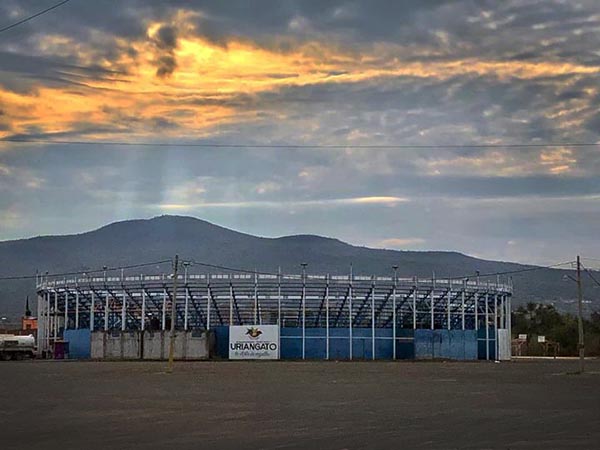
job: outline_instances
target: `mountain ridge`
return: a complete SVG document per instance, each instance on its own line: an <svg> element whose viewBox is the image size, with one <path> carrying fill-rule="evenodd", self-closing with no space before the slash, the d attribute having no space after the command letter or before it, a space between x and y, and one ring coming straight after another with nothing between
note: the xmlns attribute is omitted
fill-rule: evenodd
<svg viewBox="0 0 600 450"><path fill-rule="evenodd" d="M479 259L456 251L413 251L372 248L352 245L335 238L309 234L303 234L274 237L261 237L226 228L195 217L163 215L148 219L134 219L107 224L97 229L76 234L43 236L0 242L0 276L29 275L36 271L56 273L96 269L104 266L115 267L168 259L178 252L181 258L247 270L299 272L301 263L308 263L309 273L348 274L351 262L355 274L372 275L391 275L393 265L399 265L398 276L430 277L434 271L439 278L450 277L474 276L478 270L481 274L519 270L538 266L508 262ZM567 271L541 268L523 275L515 274L515 303L530 301L560 301L574 299L574 288L561 280ZM20 315L25 295L36 295L33 281L4 281L0 288L0 314L11 316ZM204 267L200 272L216 272Z"/></svg>

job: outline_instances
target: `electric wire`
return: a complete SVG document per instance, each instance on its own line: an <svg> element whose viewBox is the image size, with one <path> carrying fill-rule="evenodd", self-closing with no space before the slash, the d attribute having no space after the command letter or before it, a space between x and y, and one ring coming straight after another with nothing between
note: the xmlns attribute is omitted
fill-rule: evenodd
<svg viewBox="0 0 600 450"><path fill-rule="evenodd" d="M33 19L51 11L69 2L71 0L64 0L56 4L23 19L10 25L0 28L0 33L7 31L29 21Z"/></svg>
<svg viewBox="0 0 600 450"><path fill-rule="evenodd" d="M6 281L23 280L34 279L41 276L54 277L80 275L106 272L118 270L122 270L157 265L173 262L169 259L166 260L137 264L104 268L88 270L67 272L42 274L18 276L10 276L0 277L0 281Z"/></svg>
<svg viewBox="0 0 600 450"><path fill-rule="evenodd" d="M287 143L277 144L206 143L188 143L144 142L110 141L60 140L25 138L1 138L0 142L19 143L33 143L57 145L76 145L109 146L156 147L208 148L230 148L257 149L261 148L278 149L344 149L348 148L359 149L485 149L489 148L494 149L544 148L553 147L600 147L600 142L574 143L559 143L555 142L543 143L484 144L365 144L291 144Z"/></svg>

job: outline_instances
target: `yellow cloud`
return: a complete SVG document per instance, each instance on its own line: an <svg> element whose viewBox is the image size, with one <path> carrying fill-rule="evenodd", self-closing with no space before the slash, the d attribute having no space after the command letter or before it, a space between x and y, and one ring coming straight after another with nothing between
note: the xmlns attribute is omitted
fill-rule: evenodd
<svg viewBox="0 0 600 450"><path fill-rule="evenodd" d="M256 120L256 111L251 107L239 108L233 101L241 95L252 96L284 87L334 83L356 83L384 77L410 77L446 79L460 75L474 75L524 79L572 74L599 73L600 67L554 62L499 61L468 59L449 61L408 62L391 56L401 52L401 47L378 44L379 61L369 50L349 51L319 42L299 44L292 50L283 52L261 47L255 43L233 39L220 46L201 37L188 22L191 12L181 11L173 18L180 35L171 54L177 63L171 76L156 77L156 63L162 55L152 39L163 23L148 24L147 38L132 42L117 39L118 55L113 61L97 60L93 47L60 35L47 36L39 47L44 54L75 57L83 66L95 64L109 70L126 69L126 74L106 79L86 79L86 84L61 87L39 86L34 92L22 93L0 90L2 105L12 130L2 132L0 136L27 132L32 129L45 133L79 132L85 128L82 124L103 125L110 124L112 130L92 129L85 134L87 138L110 139L125 131L129 140L159 135L163 138L195 138L210 135L218 125ZM163 125L157 130L159 120Z"/></svg>

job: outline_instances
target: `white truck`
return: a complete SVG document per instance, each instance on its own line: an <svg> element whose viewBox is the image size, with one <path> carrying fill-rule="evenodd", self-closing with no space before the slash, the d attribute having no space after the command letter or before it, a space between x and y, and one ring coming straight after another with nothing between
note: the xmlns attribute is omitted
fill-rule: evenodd
<svg viewBox="0 0 600 450"><path fill-rule="evenodd" d="M20 360L26 358L32 358L35 353L35 339L33 335L23 336L8 334L0 334L0 360Z"/></svg>

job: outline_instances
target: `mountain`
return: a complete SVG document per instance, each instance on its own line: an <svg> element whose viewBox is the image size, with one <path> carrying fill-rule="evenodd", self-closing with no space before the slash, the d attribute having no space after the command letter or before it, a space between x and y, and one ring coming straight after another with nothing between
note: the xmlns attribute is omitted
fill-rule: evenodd
<svg viewBox="0 0 600 450"><path fill-rule="evenodd" d="M151 219L117 222L86 233L61 236L47 236L0 242L0 276L31 275L37 271L55 273L129 265L170 259L177 253L183 259L251 270L276 271L278 267L289 273L300 273L300 263L308 263L308 273L326 273L337 274L348 273L351 262L355 274L372 275L391 275L393 265L399 265L398 274L403 277L419 276L428 278L434 271L437 277L474 276L477 270L482 274L518 270L533 266L478 259L460 253L431 251L424 252L387 250L353 246L336 239L310 235L300 235L275 238L263 238L230 230L196 218L177 216L162 216ZM575 302L575 284L563 281L564 275L573 271L541 269L514 275L515 304L531 301L556 302L562 310ZM22 314L26 295L35 296L35 286L32 280L0 281L0 315L16 317ZM128 269L125 273L156 272L157 267ZM195 266L193 272L217 272L221 270Z"/></svg>

